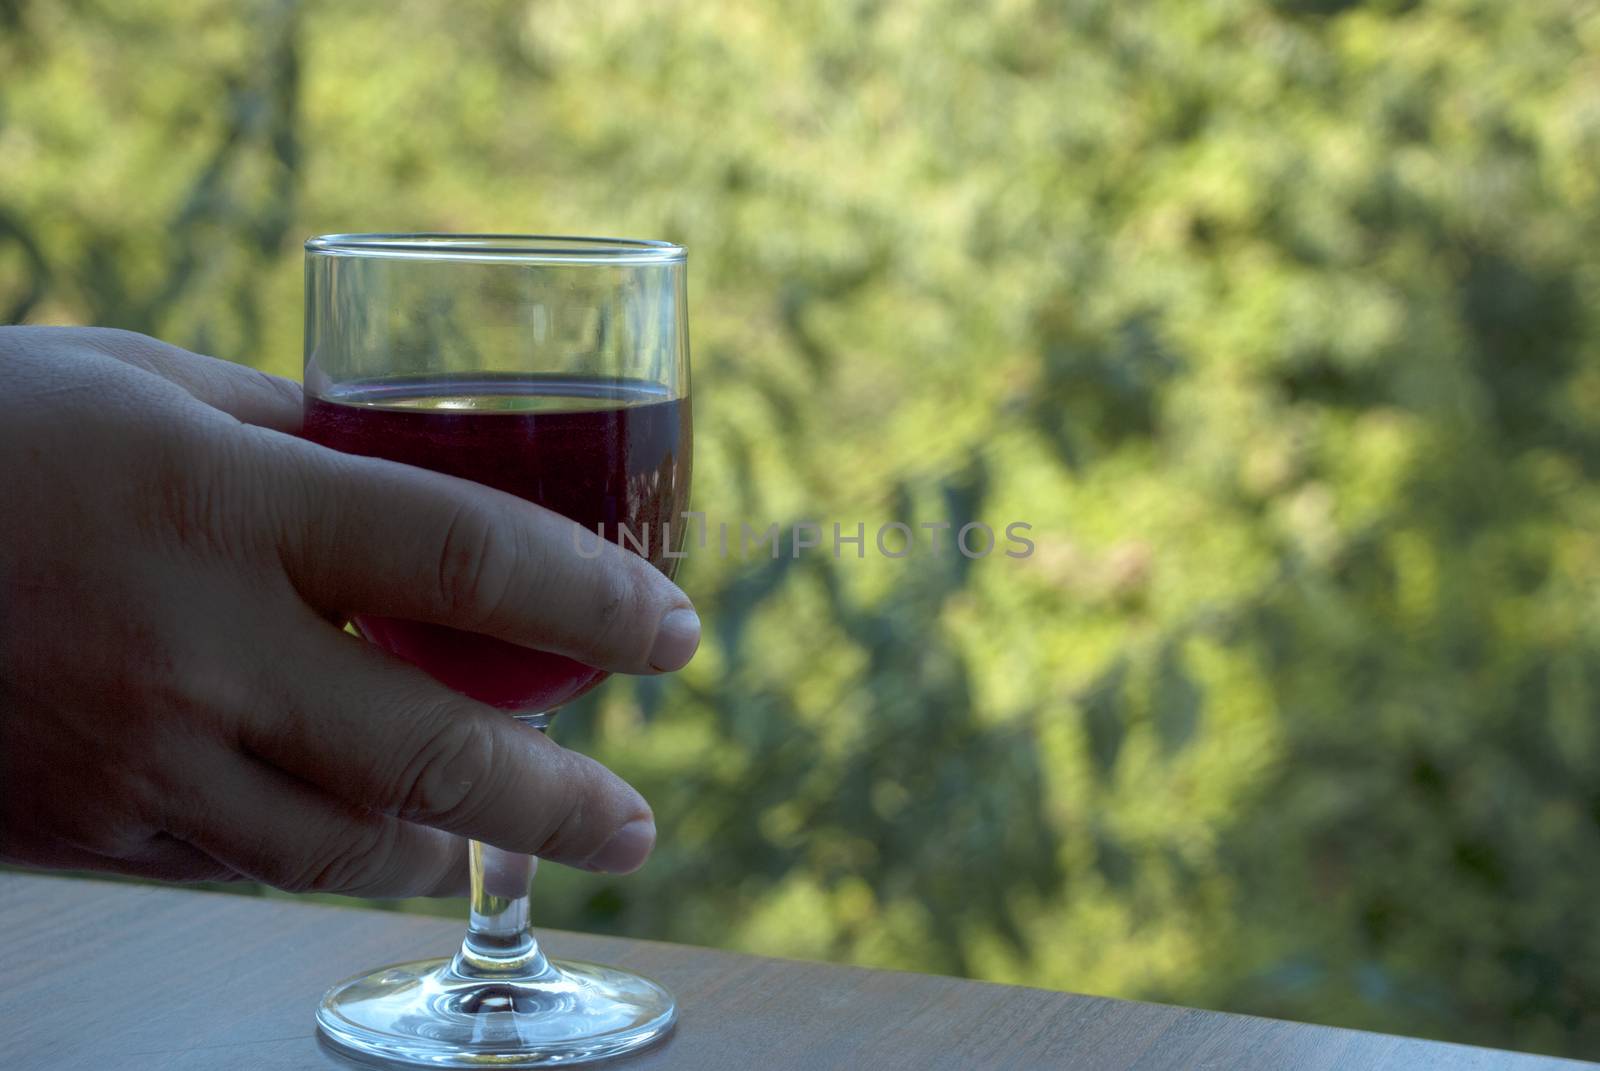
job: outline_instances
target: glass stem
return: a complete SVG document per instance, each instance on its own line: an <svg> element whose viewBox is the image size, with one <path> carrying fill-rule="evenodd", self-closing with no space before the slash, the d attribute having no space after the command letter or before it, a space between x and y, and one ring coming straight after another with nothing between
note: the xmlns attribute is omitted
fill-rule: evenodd
<svg viewBox="0 0 1600 1071"><path fill-rule="evenodd" d="M505 851L473 840L470 844L471 898L468 932L453 962L454 972L463 977L491 979L532 978L548 973L550 968L531 929L530 904L531 882L538 866L536 857Z"/></svg>
<svg viewBox="0 0 1600 1071"><path fill-rule="evenodd" d="M539 860L534 856L505 851L475 840L469 842L470 888L470 911L468 932L451 966L454 972L464 978L533 980L554 973L532 931L530 907L531 888ZM549 714L518 717L525 723L544 732L549 721Z"/></svg>

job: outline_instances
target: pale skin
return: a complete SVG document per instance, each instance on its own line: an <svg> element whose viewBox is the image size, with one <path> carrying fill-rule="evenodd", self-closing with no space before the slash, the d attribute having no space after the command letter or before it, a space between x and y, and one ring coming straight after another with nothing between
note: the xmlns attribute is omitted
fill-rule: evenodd
<svg viewBox="0 0 1600 1071"><path fill-rule="evenodd" d="M452 477L327 450L298 438L303 403L299 385L120 330L7 327L0 335L0 862L33 867L87 869L176 881L259 880L284 889L375 896L439 895L464 891L466 838L588 869L625 872L641 866L654 843L653 815L641 795L606 768L463 696L341 629L348 613L367 612L452 625L628 674L674 671L691 658L700 630L685 593L637 556L608 544L597 558L578 555L571 522L516 498Z"/></svg>

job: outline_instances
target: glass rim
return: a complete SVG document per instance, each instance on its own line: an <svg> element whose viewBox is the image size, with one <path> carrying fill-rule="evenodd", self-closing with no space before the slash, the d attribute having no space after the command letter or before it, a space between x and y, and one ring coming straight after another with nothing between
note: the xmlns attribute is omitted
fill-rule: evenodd
<svg viewBox="0 0 1600 1071"><path fill-rule="evenodd" d="M419 232L338 233L315 236L303 243L307 255L417 260L562 265L587 264L617 266L682 263L687 259L685 247L661 240L527 234Z"/></svg>

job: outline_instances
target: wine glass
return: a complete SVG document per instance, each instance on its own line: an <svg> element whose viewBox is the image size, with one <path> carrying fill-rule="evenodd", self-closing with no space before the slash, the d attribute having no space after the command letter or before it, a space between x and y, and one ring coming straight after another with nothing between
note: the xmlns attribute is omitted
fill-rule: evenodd
<svg viewBox="0 0 1600 1071"><path fill-rule="evenodd" d="M678 557L667 541L687 503L692 448L683 248L665 242L514 235L368 234L317 237L306 243L305 435L334 449L408 463L482 483L550 508L639 552L670 577ZM467 935L455 957L392 965L339 983L325 995L316 1017L328 1039L356 1055L437 1067L531 1067L597 1060L642 1048L671 1032L677 1014L671 996L656 983L617 968L548 959L531 932L528 896L537 860L474 842L470 846L471 909ZM604 672L563 657L436 625L358 615L353 622L366 638L414 663L455 689L543 731L558 707L601 682Z"/></svg>

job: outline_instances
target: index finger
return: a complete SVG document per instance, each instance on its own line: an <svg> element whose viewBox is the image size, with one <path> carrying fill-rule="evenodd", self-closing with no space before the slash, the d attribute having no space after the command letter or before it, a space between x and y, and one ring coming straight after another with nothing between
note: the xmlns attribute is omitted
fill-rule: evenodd
<svg viewBox="0 0 1600 1071"><path fill-rule="evenodd" d="M321 612L357 612L445 625L568 656L596 668L631 674L677 670L692 657L700 637L700 622L684 592L638 555L584 531L574 522L522 499L467 481L392 462L340 453L297 441L283 451L272 482L298 492L278 497L287 504L280 540L283 561L299 592Z"/></svg>

